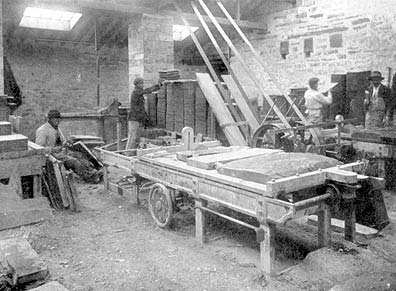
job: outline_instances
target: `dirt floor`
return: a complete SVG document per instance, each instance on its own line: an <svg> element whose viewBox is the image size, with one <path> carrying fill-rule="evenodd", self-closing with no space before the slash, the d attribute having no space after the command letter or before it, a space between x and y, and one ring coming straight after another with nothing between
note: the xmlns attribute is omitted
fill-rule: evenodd
<svg viewBox="0 0 396 291"><path fill-rule="evenodd" d="M282 274L267 280L258 270L259 249L253 232L217 218L209 217L209 241L203 247L194 241L194 217L191 209L186 209L177 214L173 227L169 230L160 229L154 223L146 207L134 205L128 198L113 194L104 194L103 185L91 185L79 183L78 187L83 205L83 209L80 213L56 212L53 221L6 231L0 232L0 238L22 236L28 238L34 248L49 266L52 279L60 282L71 291L181 290L277 290L396 290L396 194L389 192L384 193L392 223L377 237L369 240L359 237L356 244L347 243L342 238L341 234L333 233L333 248L316 249L316 229L302 221L293 222L284 227L280 227L277 233L277 243L276 268Z"/></svg>

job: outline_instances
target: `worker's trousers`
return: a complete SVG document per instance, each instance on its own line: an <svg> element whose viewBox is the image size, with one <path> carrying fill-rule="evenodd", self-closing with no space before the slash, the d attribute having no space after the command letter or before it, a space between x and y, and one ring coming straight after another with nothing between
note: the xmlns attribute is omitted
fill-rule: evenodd
<svg viewBox="0 0 396 291"><path fill-rule="evenodd" d="M142 125L140 122L136 121L129 121L128 124L128 139L126 147L126 149L135 149L138 147L142 130Z"/></svg>

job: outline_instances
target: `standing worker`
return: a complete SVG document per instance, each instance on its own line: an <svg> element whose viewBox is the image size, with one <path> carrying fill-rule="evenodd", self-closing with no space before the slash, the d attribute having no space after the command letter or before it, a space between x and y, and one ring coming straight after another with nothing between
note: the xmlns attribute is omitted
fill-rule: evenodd
<svg viewBox="0 0 396 291"><path fill-rule="evenodd" d="M379 71L373 71L370 76L369 80L370 80L372 84L369 89L366 93L366 97L364 101L364 105L366 113L365 118L365 129L371 129L380 128L384 126L384 119L389 120L391 119L393 121L393 117L391 118L389 114L393 113L391 109L391 90L382 84L380 82L384 79Z"/></svg>
<svg viewBox="0 0 396 291"><path fill-rule="evenodd" d="M333 101L330 89L328 92L328 96L323 95L322 93L318 91L319 78L314 77L314 78L309 79L309 89L305 92L304 97L305 101L305 105L307 109L306 113L308 114L308 121L314 124L323 122L323 114L322 110L324 105L330 105Z"/></svg>
<svg viewBox="0 0 396 291"><path fill-rule="evenodd" d="M151 87L144 89L144 78L139 77L134 80L134 89L131 95L130 102L130 110L128 114L128 139L126 149L134 149L138 146L140 139L141 131L144 126L148 125L149 121L149 118L145 110L144 103L144 95L159 90L162 84L160 79L159 83Z"/></svg>

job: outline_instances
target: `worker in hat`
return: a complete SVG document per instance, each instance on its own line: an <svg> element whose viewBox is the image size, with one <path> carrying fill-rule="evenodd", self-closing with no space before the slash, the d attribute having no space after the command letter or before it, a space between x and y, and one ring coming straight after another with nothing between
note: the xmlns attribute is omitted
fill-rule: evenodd
<svg viewBox="0 0 396 291"><path fill-rule="evenodd" d="M315 77L308 80L309 88L304 95L306 110L307 115L308 114L307 120L314 124L323 122L323 114L322 110L325 105L330 105L333 101L330 89L328 92L328 96L326 96L318 90L319 84L320 79Z"/></svg>
<svg viewBox="0 0 396 291"><path fill-rule="evenodd" d="M128 139L126 149L133 149L137 148L140 140L141 132L143 127L148 126L150 121L148 115L145 110L144 103L144 95L159 90L162 85L161 79L157 85L144 89L144 79L138 76L134 81L134 89L131 95L130 100L130 109L128 115Z"/></svg>
<svg viewBox="0 0 396 291"><path fill-rule="evenodd" d="M38 128L36 132L36 138L35 142L46 149L48 154L52 155L57 159L63 162L66 169L71 170L82 178L84 181L92 183L99 183L103 176L103 172L100 170L96 170L92 164L79 152L75 152L68 148L72 145L67 140L59 127L61 119L61 113L57 110L50 110L46 116L47 122Z"/></svg>
<svg viewBox="0 0 396 291"><path fill-rule="evenodd" d="M372 129L384 127L384 122L386 122L386 116L389 120L391 117L387 115L387 110L390 116L391 90L380 82L384 79L379 71L373 71L368 80L372 82L369 88L365 93L364 106L366 112L365 117L365 129ZM393 116L392 119L393 122Z"/></svg>

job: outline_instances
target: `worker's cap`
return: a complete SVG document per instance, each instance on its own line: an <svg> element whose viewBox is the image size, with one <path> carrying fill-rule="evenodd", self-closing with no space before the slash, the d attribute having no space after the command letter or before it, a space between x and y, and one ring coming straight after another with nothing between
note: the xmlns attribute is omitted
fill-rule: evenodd
<svg viewBox="0 0 396 291"><path fill-rule="evenodd" d="M309 86L312 87L317 84L318 84L320 79L316 77L312 77L314 78L310 78L308 82Z"/></svg>
<svg viewBox="0 0 396 291"><path fill-rule="evenodd" d="M47 117L50 118L61 118L61 114L58 110L54 109L50 110L47 114Z"/></svg>
<svg viewBox="0 0 396 291"><path fill-rule="evenodd" d="M370 81L375 79L384 80L384 78L382 76L381 72L377 71L372 71L374 72L371 72L369 79Z"/></svg>
<svg viewBox="0 0 396 291"><path fill-rule="evenodd" d="M137 86L142 86L144 83L144 79L140 77L137 77L134 81L134 85Z"/></svg>

